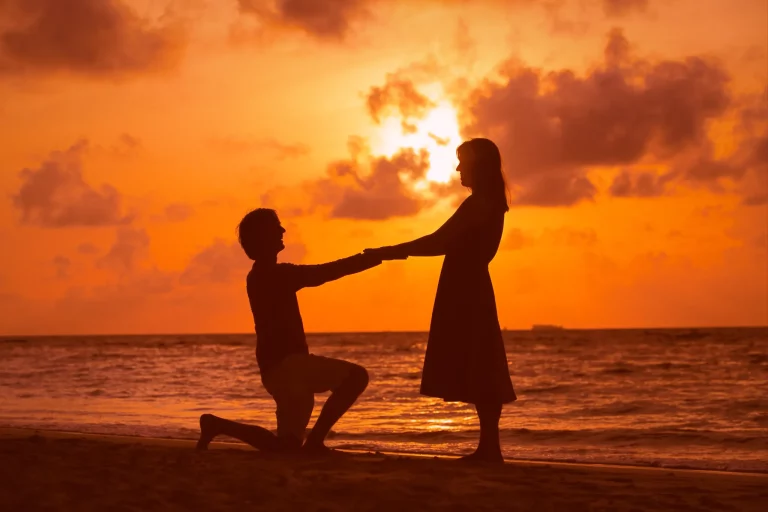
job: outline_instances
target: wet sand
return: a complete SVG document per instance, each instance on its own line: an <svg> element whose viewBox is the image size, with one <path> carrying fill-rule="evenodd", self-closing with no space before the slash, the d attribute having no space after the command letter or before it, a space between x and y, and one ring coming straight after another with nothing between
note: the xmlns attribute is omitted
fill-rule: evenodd
<svg viewBox="0 0 768 512"><path fill-rule="evenodd" d="M578 464L542 463L511 461L496 467L467 466L452 459L385 454L339 453L327 459L267 456L240 444L213 443L210 451L196 452L192 441L150 438L88 435L17 429L0 429L0 510L341 510L374 510L403 512L408 510L617 511L661 510L738 511L762 511L768 501L768 475Z"/></svg>

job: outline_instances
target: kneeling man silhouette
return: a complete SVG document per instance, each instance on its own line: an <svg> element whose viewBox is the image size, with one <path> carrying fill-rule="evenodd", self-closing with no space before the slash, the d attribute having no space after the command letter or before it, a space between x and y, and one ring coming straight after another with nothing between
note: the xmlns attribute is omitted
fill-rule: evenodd
<svg viewBox="0 0 768 512"><path fill-rule="evenodd" d="M262 451L302 451L313 454L322 454L330 451L323 443L331 428L354 403L367 386L369 378L365 368L347 361L320 356L309 353L296 294L301 288L317 286L380 265L382 260L375 255L361 254L319 265L300 265L276 262L278 253L284 249L283 236L285 232L275 210L260 208L247 213L238 226L239 241L246 255L255 262L247 277L247 291L257 333L256 356L263 385L276 402L277 435L262 427L240 423L208 414L200 416L201 434L196 448L204 450L217 435L226 435L240 440ZM332 391L305 442L304 435L314 406L314 394Z"/></svg>

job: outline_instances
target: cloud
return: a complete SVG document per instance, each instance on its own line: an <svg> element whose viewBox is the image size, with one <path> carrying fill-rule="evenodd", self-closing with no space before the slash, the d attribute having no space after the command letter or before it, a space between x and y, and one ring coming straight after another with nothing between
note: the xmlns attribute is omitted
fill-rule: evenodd
<svg viewBox="0 0 768 512"><path fill-rule="evenodd" d="M644 12L647 8L650 0L603 0L603 9L607 17L618 17L625 16L633 11Z"/></svg>
<svg viewBox="0 0 768 512"><path fill-rule="evenodd" d="M547 229L538 237L523 231L518 228L512 228L505 234L501 245L501 249L506 250L518 250L536 245L547 245L565 247L592 247L598 243L598 237L595 231L591 229L579 229L567 227L561 227L554 229Z"/></svg>
<svg viewBox="0 0 768 512"><path fill-rule="evenodd" d="M81 141L64 151L53 151L38 169L24 169L19 173L23 182L19 191L12 199L14 206L22 212L22 223L36 224L44 227L55 228L78 226L101 226L127 224L132 218L122 213L122 199L120 193L110 185L104 184L97 190L84 181L82 174L82 159L87 147L87 141Z"/></svg>
<svg viewBox="0 0 768 512"><path fill-rule="evenodd" d="M735 192L741 195L743 204L750 206L768 204L768 89L760 94L743 96L738 99L735 111L735 121L732 132L736 147L730 153L716 157L712 142L707 141L694 150L683 154L672 161L672 170L677 180L690 186L708 188L715 192Z"/></svg>
<svg viewBox="0 0 768 512"><path fill-rule="evenodd" d="M396 109L402 119L404 133L408 131L408 121L412 118L422 118L435 104L427 97L419 92L412 81L395 74L387 74L385 85L372 87L367 95L366 102L368 112L372 119L378 124L382 116L388 114L392 108Z"/></svg>
<svg viewBox="0 0 768 512"><path fill-rule="evenodd" d="M183 222L192 216L195 211L191 205L184 203L173 203L165 206L163 218L169 222Z"/></svg>
<svg viewBox="0 0 768 512"><path fill-rule="evenodd" d="M300 143L291 144L281 142L271 138L254 138L222 137L216 137L209 140L210 147L216 151L223 153L231 154L266 151L272 153L280 160L305 156L310 153L310 149L308 145Z"/></svg>
<svg viewBox="0 0 768 512"><path fill-rule="evenodd" d="M747 105L741 110L738 124L736 128L737 134L740 138L740 143L734 154L729 157L734 167L742 167L745 171L741 186L741 192L744 204L750 206L768 205L768 87L762 93L748 99Z"/></svg>
<svg viewBox="0 0 768 512"><path fill-rule="evenodd" d="M319 41L339 43L348 40L363 21L373 20L382 17L383 11L377 11L380 6L391 7L392 4L420 6L424 3L400 0L237 0L238 10L241 18L234 27L233 34L236 40L255 39L263 43L266 38L276 34L299 33ZM579 18L577 13L584 13L587 4L581 0L477 0L473 2L466 0L432 0L437 5L467 7L473 4L484 4L489 7L506 10L530 8L542 10L548 22L548 28L553 33L582 34L588 30L591 21L583 17ZM650 0L601 0L592 2L602 9L607 18L625 17L633 12L645 12ZM475 51L474 45L462 36L469 28L461 21L457 38L452 42L455 49L469 58Z"/></svg>
<svg viewBox="0 0 768 512"><path fill-rule="evenodd" d="M506 234L501 244L501 249L506 250L519 250L529 246L534 242L534 238L528 235L518 228L512 228Z"/></svg>
<svg viewBox="0 0 768 512"><path fill-rule="evenodd" d="M519 189L517 196L513 200L513 204L521 206L533 206L552 207L573 205L585 200L593 201L596 193L596 188L588 178L575 172L565 170L556 175L546 175L534 180L528 185Z"/></svg>
<svg viewBox="0 0 768 512"><path fill-rule="evenodd" d="M467 115L462 131L465 136L487 136L498 144L515 194L514 203L524 205L567 206L595 198L596 190L586 174L590 167L631 165L650 157L664 161L707 142L707 123L725 112L731 100L727 91L728 76L719 66L700 57L691 57L678 61L650 62L633 57L629 43L620 30L614 29L609 33L602 63L582 77L567 69L546 73L510 59L500 69L500 79L483 81L470 95L464 106Z"/></svg>
<svg viewBox="0 0 768 512"><path fill-rule="evenodd" d="M580 229L565 227L554 229L546 229L542 237L544 241L553 245L575 247L591 247L598 243L598 237L596 233L593 229Z"/></svg>
<svg viewBox="0 0 768 512"><path fill-rule="evenodd" d="M338 161L331 164L327 170L328 177L309 184L314 204L331 206L330 216L336 218L375 220L383 220L391 217L415 215L427 201L411 190L408 184L424 177L429 165L428 153L425 149L417 153L411 148L401 150L391 158L377 157L370 159L368 172L363 174L363 166L355 159Z"/></svg>
<svg viewBox="0 0 768 512"><path fill-rule="evenodd" d="M99 252L98 248L94 245L90 243L82 243L78 245L77 250L80 254L91 255L96 254Z"/></svg>
<svg viewBox="0 0 768 512"><path fill-rule="evenodd" d="M142 147L142 141L138 138L128 133L124 133L120 135L117 143L111 148L112 153L119 158L129 158L135 155Z"/></svg>
<svg viewBox="0 0 768 512"><path fill-rule="evenodd" d="M415 131L414 120L423 118L436 104L433 100L419 91L418 87L422 85L440 83L444 86L457 86L449 82L456 82L452 67L441 63L439 59L432 53L425 57L414 61L393 71L386 74L384 84L380 86L372 86L365 95L366 107L368 114L375 123L379 124L382 118L392 115L397 115L401 118L403 133L411 133ZM472 44L468 36L456 44L467 45ZM460 24L460 28L465 27Z"/></svg>
<svg viewBox="0 0 768 512"><path fill-rule="evenodd" d="M97 260L97 267L115 270L121 273L128 273L132 272L137 268L137 264L148 256L149 252L150 238L146 231L142 228L124 227L118 227L116 233L116 240L106 255Z"/></svg>
<svg viewBox="0 0 768 512"><path fill-rule="evenodd" d="M355 22L369 15L369 8L370 0L238 0L239 11L241 15L254 19L262 30L266 29L302 32L317 40L337 42L343 41L350 33Z"/></svg>
<svg viewBox="0 0 768 512"><path fill-rule="evenodd" d="M613 180L608 192L613 196L618 197L655 197L663 195L667 192L666 187L667 183L674 178L674 173L668 173L660 175L650 172L635 172L625 169Z"/></svg>
<svg viewBox="0 0 768 512"><path fill-rule="evenodd" d="M56 277L60 279L65 279L70 277L71 261L69 258L59 255L58 255L53 259L53 263L56 271Z"/></svg>
<svg viewBox="0 0 768 512"><path fill-rule="evenodd" d="M189 263L179 277L178 283L183 286L196 286L212 284L227 284L237 282L243 282L253 263L245 254L237 241L227 241L218 239L191 257ZM306 253L306 247L300 242L288 242L282 252L278 256L280 262L301 263Z"/></svg>
<svg viewBox="0 0 768 512"><path fill-rule="evenodd" d="M244 279L252 264L237 242L228 242L218 239L192 257L189 263L179 278L179 283L186 286L193 286L215 283L222 284Z"/></svg>
<svg viewBox="0 0 768 512"><path fill-rule="evenodd" d="M2 0L0 4L0 16L5 22L0 30L0 73L50 72L65 71L92 76L115 77L173 68L180 60L184 46L184 34L175 22L156 24L142 18L122 0Z"/></svg>

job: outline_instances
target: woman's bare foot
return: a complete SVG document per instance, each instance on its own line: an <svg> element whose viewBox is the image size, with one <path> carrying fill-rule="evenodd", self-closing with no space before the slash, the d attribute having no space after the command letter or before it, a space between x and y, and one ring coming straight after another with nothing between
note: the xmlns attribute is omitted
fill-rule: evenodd
<svg viewBox="0 0 768 512"><path fill-rule="evenodd" d="M458 461L463 463L478 464L492 464L496 465L505 463L503 457L500 451L490 451L484 450L482 451L478 450L471 454L460 457Z"/></svg>
<svg viewBox="0 0 768 512"><path fill-rule="evenodd" d="M209 444L217 434L215 429L216 417L210 414L202 414L199 421L200 427L200 436L195 449L202 450L206 450Z"/></svg>

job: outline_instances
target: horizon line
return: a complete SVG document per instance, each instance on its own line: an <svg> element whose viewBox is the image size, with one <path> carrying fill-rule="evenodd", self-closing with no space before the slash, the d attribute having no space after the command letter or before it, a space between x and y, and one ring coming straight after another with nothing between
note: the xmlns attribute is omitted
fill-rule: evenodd
<svg viewBox="0 0 768 512"><path fill-rule="evenodd" d="M69 337L82 336L86 337L129 336L202 336L210 335L225 336L235 336L256 335L256 331L240 332L225 332L159 332L137 333L86 333L24 334L0 334L0 339L11 338L56 337ZM544 333L548 332L577 331L662 330L712 330L735 329L768 329L768 324L762 325L716 326L686 326L664 327L586 327L570 328L566 327L550 330L535 331L531 328L519 328L513 329L501 328L502 332L533 332ZM354 331L310 331L304 334L309 335L355 334L428 334L430 330L386 330Z"/></svg>

